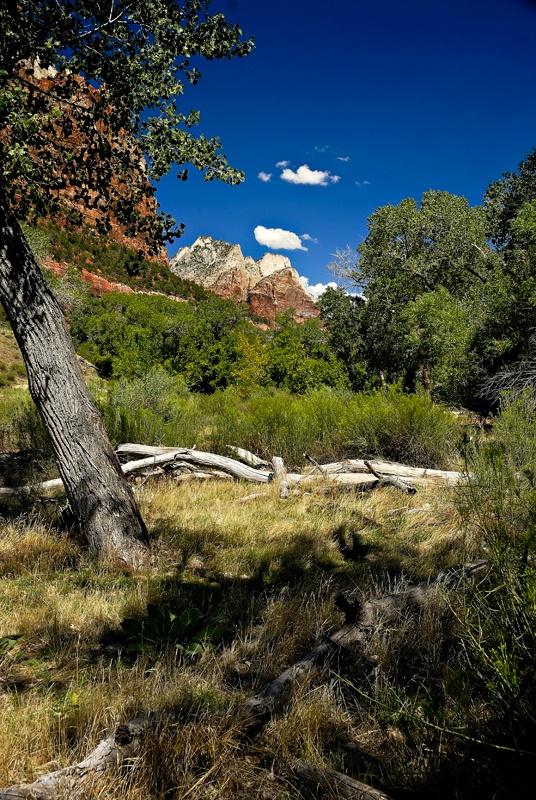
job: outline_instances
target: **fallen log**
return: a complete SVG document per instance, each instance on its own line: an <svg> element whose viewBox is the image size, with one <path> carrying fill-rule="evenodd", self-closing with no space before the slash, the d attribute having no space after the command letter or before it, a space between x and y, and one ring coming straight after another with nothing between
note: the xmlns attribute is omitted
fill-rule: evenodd
<svg viewBox="0 0 536 800"><path fill-rule="evenodd" d="M126 475L163 465L179 460L197 466L204 466L236 478L258 483L265 483L271 481L272 473L256 470L227 457L206 453L192 449L165 448L140 445L121 445L116 452L142 454L146 457L121 464L121 469ZM63 481L59 478L28 486L16 487L0 487L0 499L34 495L45 496L63 489Z"/></svg>
<svg viewBox="0 0 536 800"><path fill-rule="evenodd" d="M263 466L270 467L270 462L264 460L247 450L236 446L226 445L226 448L232 451L236 456L239 459L250 466L255 467L259 467Z"/></svg>
<svg viewBox="0 0 536 800"><path fill-rule="evenodd" d="M376 470L384 476L395 475L405 480L410 479L420 483L441 483L454 484L458 482L464 477L465 473L454 471L431 469L420 467L413 467L399 463L369 459L368 463L373 465ZM322 472L330 476L345 473L367 473L368 469L366 465L367 461L358 459L350 459L321 465Z"/></svg>
<svg viewBox="0 0 536 800"><path fill-rule="evenodd" d="M151 717L134 720L119 726L105 739L82 761L74 765L43 775L30 784L19 784L0 790L0 800L55 800L59 797L75 797L90 790L96 778L116 767L126 759L130 759L137 753L143 734L151 722Z"/></svg>
<svg viewBox="0 0 536 800"><path fill-rule="evenodd" d="M187 448L175 448L151 446L131 443L119 445L116 451L118 455L141 455L146 457L163 458L167 455L172 455L171 459L176 458L187 463L202 467L206 467L220 470L236 478L254 482L263 483L270 482L272 478L272 473L255 469L228 457ZM129 461L125 466L133 463Z"/></svg>
<svg viewBox="0 0 536 800"><path fill-rule="evenodd" d="M409 495L415 494L417 490L414 486L410 486L395 475L383 475L376 470L369 461L364 461L365 465L372 475L374 475L378 480L377 488L380 488L386 486L392 486Z"/></svg>
<svg viewBox="0 0 536 800"><path fill-rule="evenodd" d="M303 780L317 798L319 790L331 793L343 800L393 800L393 798L383 792L373 788L342 773L328 768L318 769L309 764L298 759L293 759L290 763L291 770Z"/></svg>
<svg viewBox="0 0 536 800"><path fill-rule="evenodd" d="M356 616L356 621L345 625L323 641L301 659L288 668L253 697L245 701L239 708L237 712L242 722L243 730L254 729L263 725L279 706L288 690L313 669L322 666L329 655L336 652L343 654L345 648L358 644L362 645L370 637L372 632L384 621L392 621L409 608L421 608L437 593L442 589L452 588L461 583L471 581L485 573L488 568L488 562L484 560L445 570L433 578L393 594L369 600L362 605Z"/></svg>

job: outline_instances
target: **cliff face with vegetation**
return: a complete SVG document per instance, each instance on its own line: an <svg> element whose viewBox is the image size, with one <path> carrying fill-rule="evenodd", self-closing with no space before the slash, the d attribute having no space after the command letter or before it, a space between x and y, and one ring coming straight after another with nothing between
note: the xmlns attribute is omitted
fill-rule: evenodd
<svg viewBox="0 0 536 800"><path fill-rule="evenodd" d="M249 256L244 256L239 245L234 245L208 236L199 238L189 247L181 248L171 260L170 267L173 272L181 277L195 282L225 299L248 304L253 313L274 320L277 313L294 309L296 322L318 316L313 299L305 290L298 274L287 257L276 254L268 253L256 261Z"/></svg>

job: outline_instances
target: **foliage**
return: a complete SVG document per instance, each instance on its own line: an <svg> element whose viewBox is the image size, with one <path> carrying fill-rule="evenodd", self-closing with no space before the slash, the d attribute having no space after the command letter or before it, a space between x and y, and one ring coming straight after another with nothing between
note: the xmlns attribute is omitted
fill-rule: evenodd
<svg viewBox="0 0 536 800"><path fill-rule="evenodd" d="M179 654L191 656L198 655L208 648L220 642L225 631L225 627L201 614L197 608L191 608L175 613L166 605L148 604L145 619L127 618L121 622L121 627L126 636L125 652L133 654L140 654L146 650L172 648Z"/></svg>
<svg viewBox="0 0 536 800"><path fill-rule="evenodd" d="M468 483L461 496L461 507L469 525L476 529L484 539L491 564L490 580L474 597L466 610L464 636L468 655L481 679L480 689L509 731L526 731L528 725L536 730L536 685L533 666L536 655L536 574L534 563L536 548L536 412L534 392L530 390L517 397L503 399L500 415L495 423L493 439L470 454L469 467L471 471Z"/></svg>
<svg viewBox="0 0 536 800"><path fill-rule="evenodd" d="M113 10L97 0L39 0L25 0L10 6L0 36L0 138L1 160L0 189L24 218L31 212L41 217L46 210L60 209L59 193L68 186L72 201L93 210L99 229L108 230L113 216L130 232L142 231L158 250L162 239L178 234L171 217L141 215L141 202L153 202L154 190L147 178L159 179L176 163L179 178L186 179L188 163L205 172L206 180L218 178L232 184L242 181L243 175L229 167L217 139L195 138L189 129L199 121L198 112L181 113L176 100L183 93L185 83L196 84L201 76L200 59L243 57L252 49L252 42L242 40L239 26L228 23L222 13L207 14L208 3L200 0L135 2L115 2ZM147 155L147 170L140 166L140 154ZM43 83L35 69L48 69ZM78 139L84 142L85 147L67 146ZM108 197L104 207L99 197Z"/></svg>
<svg viewBox="0 0 536 800"><path fill-rule="evenodd" d="M17 642L22 636L22 634L13 634L9 635L0 637L0 661L11 650L16 646Z"/></svg>

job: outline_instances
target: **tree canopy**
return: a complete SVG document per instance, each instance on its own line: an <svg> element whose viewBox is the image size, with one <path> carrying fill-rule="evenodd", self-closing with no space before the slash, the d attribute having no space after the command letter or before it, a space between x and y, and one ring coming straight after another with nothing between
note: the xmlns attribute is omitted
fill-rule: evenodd
<svg viewBox="0 0 536 800"><path fill-rule="evenodd" d="M139 206L155 194L150 179L158 180L176 164L178 178L187 179L187 163L204 172L206 180L220 179L232 184L241 182L243 174L229 166L217 138L194 137L191 129L201 118L196 110L185 114L178 107L186 85L199 82L201 60L240 58L251 51L254 41L244 39L238 25L229 23L221 13L209 14L210 0L144 0L140 3L123 0L22 0L13 2L1 1L2 21L0 37L0 192L23 217L57 207L66 186L72 199L93 211L95 220L102 230L108 229L113 215L132 232L141 226L156 246L180 233L173 219L162 213L148 224Z"/></svg>

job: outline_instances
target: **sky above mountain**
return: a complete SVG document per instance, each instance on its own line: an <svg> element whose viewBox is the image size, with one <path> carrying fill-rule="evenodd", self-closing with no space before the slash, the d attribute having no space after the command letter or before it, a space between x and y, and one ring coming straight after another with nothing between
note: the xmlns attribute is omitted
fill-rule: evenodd
<svg viewBox="0 0 536 800"><path fill-rule="evenodd" d="M256 50L246 59L202 64L203 79L183 95L183 110L200 109L199 133L220 138L230 163L247 174L241 186L208 183L193 169L187 183L170 176L160 182L157 197L163 210L187 225L184 236L168 249L171 255L203 234L241 245L244 254L259 258L266 250L287 255L296 269L314 285L334 280L327 269L334 251L357 246L367 235L367 219L378 206L396 204L408 196L418 199L428 188L464 195L472 205L480 203L487 185L508 170L515 171L520 160L536 145L536 0L347 0L213 0L211 11L221 11L255 40Z"/></svg>

